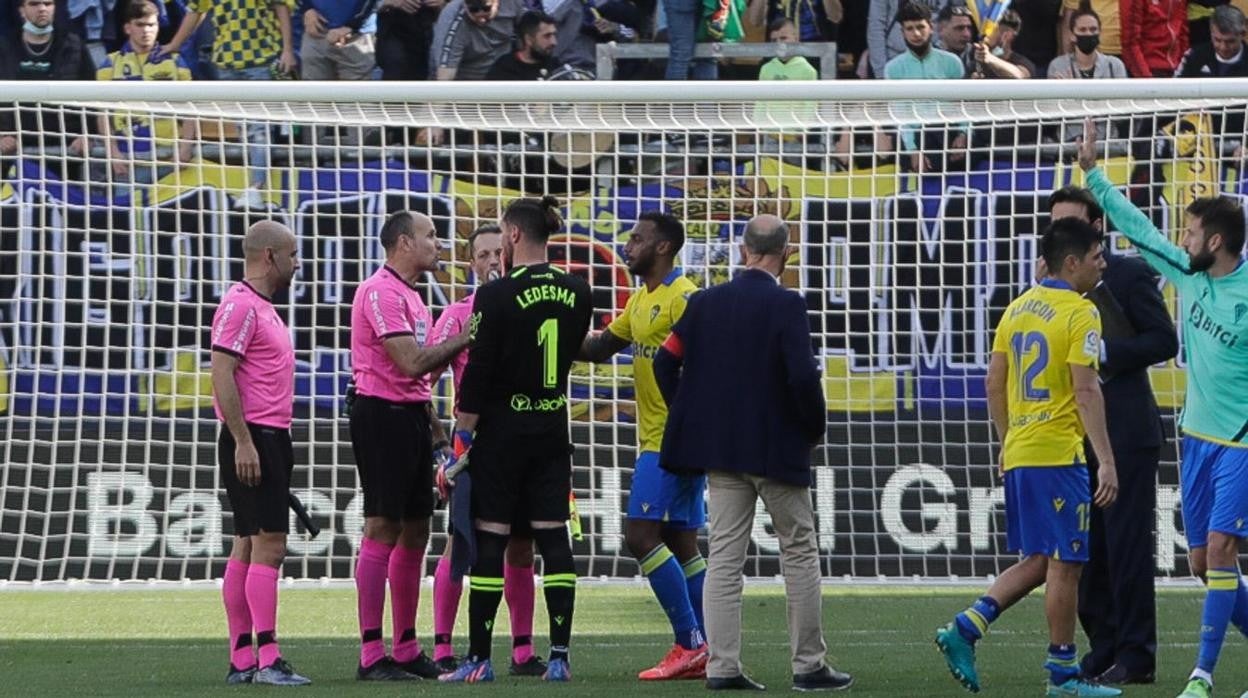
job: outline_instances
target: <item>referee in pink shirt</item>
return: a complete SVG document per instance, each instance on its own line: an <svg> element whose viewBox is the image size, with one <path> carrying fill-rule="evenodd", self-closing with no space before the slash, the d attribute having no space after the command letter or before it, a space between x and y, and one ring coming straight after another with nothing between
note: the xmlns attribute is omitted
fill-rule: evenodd
<svg viewBox="0 0 1248 698"><path fill-rule="evenodd" d="M431 416L431 371L441 368L469 344L466 331L433 347L433 320L415 285L423 275L438 267L441 246L430 218L420 213L398 212L386 219L379 238L387 256L384 265L356 289L351 316L351 353L356 396L350 415L350 433L364 499L365 533L356 564L359 624L362 643L357 677L361 680L405 680L436 677L439 672L418 641L415 628L424 558L435 500L433 492L433 438L435 430L445 439L441 424ZM386 656L382 632L387 579L391 594L392 628L392 656Z"/></svg>
<svg viewBox="0 0 1248 698"><path fill-rule="evenodd" d="M218 442L218 463L234 519L235 535L222 590L230 637L230 668L226 678L229 684L250 683L293 686L309 684L281 656L276 636L277 585L286 551L289 485L294 459L290 430L292 420L295 357L288 328L272 304L273 293L288 288L299 267L295 236L286 226L266 219L251 226L244 237L244 279L229 288L213 317L211 375L216 416L223 423ZM253 628L259 659L253 652Z"/></svg>

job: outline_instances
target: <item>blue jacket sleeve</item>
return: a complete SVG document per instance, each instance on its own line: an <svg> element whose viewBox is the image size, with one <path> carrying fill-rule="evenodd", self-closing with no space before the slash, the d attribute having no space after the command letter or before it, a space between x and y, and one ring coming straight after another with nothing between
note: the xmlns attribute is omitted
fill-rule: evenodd
<svg viewBox="0 0 1248 698"><path fill-rule="evenodd" d="M1124 312L1136 332L1134 336L1105 340L1107 367L1118 373L1132 373L1172 358L1178 353L1178 340L1175 327L1157 285L1156 278L1141 264L1135 261Z"/></svg>
<svg viewBox="0 0 1248 698"><path fill-rule="evenodd" d="M789 403L796 412L801 432L810 444L816 444L824 438L826 431L826 402L823 390L821 373L812 351L811 334L805 299L797 293L789 293L778 319L781 328L780 343L789 394Z"/></svg>
<svg viewBox="0 0 1248 698"><path fill-rule="evenodd" d="M653 362L653 368L655 379L664 402L669 406L673 403L679 387L680 376L683 360L671 353L666 348L660 347Z"/></svg>

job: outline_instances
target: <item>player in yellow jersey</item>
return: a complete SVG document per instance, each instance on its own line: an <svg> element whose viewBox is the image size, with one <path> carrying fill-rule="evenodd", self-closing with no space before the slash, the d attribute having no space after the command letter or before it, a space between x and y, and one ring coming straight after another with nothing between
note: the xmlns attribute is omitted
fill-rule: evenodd
<svg viewBox="0 0 1248 698"><path fill-rule="evenodd" d="M1082 564L1088 560L1088 527L1091 505L1109 506L1117 496L1116 469L1107 431L1097 371L1100 352L1101 321L1094 304L1083 296L1098 284L1105 265L1101 233L1085 221L1065 217L1053 222L1042 235L1041 248L1048 275L1008 306L996 330L987 379L987 396L991 419L1003 444L999 467L1004 474L1008 547L1023 557L998 577L987 593L937 632L936 641L952 674L967 690L978 692L979 682L974 662L974 645L1000 613L1044 583L1050 642L1045 668L1049 674L1047 696L1117 696L1120 690L1081 681L1074 642L1078 585ZM1096 495L1091 494L1083 443L1086 432L1099 463Z"/></svg>
<svg viewBox="0 0 1248 698"><path fill-rule="evenodd" d="M589 335L583 345L579 359L601 363L631 344L640 446L632 480L625 532L626 542L671 622L676 643L659 664L638 674L641 680L661 680L704 677L707 656L702 611L702 590L706 566L697 545L697 531L705 522L705 476L680 476L660 469L658 457L668 410L654 378L653 358L686 307L688 296L697 289L675 266L675 259L684 241L683 225L673 216L658 212L642 213L624 249L630 272L644 282L630 297L622 314L605 331Z"/></svg>

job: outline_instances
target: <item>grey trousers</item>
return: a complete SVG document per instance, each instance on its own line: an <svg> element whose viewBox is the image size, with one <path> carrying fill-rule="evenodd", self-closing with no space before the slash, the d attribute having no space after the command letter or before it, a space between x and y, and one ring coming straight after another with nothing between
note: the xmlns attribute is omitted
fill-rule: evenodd
<svg viewBox="0 0 1248 698"><path fill-rule="evenodd" d="M810 489L744 474L711 471L709 475L709 556L704 598L704 610L710 655L706 676L713 678L727 678L741 674L741 616L744 566L758 498L762 499L771 517L780 543L782 572L784 578L793 674L814 672L823 667L826 651L821 625L822 613L819 559Z"/></svg>

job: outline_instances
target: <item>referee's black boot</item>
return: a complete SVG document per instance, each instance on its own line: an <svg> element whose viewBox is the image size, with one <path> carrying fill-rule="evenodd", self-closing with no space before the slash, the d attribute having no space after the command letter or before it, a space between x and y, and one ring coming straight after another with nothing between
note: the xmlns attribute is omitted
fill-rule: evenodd
<svg viewBox="0 0 1248 698"><path fill-rule="evenodd" d="M408 681L421 680L420 676L404 671L390 656L386 656L367 667L360 666L357 670L357 679L361 681Z"/></svg>
<svg viewBox="0 0 1248 698"><path fill-rule="evenodd" d="M820 669L813 672L801 674L795 674L793 678L793 688L798 691L833 691L847 689L853 684L853 677L846 673L840 672L826 665Z"/></svg>
<svg viewBox="0 0 1248 698"><path fill-rule="evenodd" d="M442 673L439 668L425 652L421 651L417 657L407 662L395 664L402 670L424 679L437 679Z"/></svg>

